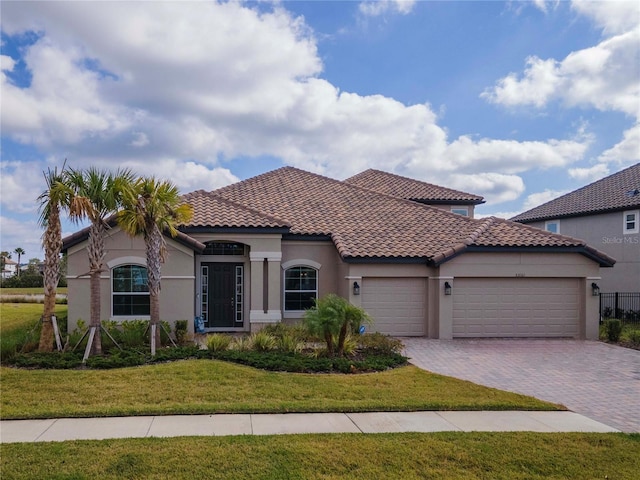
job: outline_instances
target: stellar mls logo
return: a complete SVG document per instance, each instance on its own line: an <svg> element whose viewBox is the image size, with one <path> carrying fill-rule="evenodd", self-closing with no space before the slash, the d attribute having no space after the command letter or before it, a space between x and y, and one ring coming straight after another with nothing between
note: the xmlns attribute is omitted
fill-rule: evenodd
<svg viewBox="0 0 640 480"><path fill-rule="evenodd" d="M623 237L602 237L602 243L605 244L640 244L640 236L636 235L635 236Z"/></svg>

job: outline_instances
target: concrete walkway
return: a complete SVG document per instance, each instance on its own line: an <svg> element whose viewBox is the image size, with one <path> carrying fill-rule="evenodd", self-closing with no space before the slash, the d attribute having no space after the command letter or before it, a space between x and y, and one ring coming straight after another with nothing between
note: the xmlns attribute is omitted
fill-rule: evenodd
<svg viewBox="0 0 640 480"><path fill-rule="evenodd" d="M640 432L640 351L606 344L601 342L553 339L522 339L434 340L422 338L403 338L405 353L415 365L433 372L466 380L482 385L527 395L566 406L570 410L611 426L625 432Z"/></svg>
<svg viewBox="0 0 640 480"><path fill-rule="evenodd" d="M542 412L532 411L475 411L430 412L321 413L186 415L57 419L0 421L0 443L63 441L93 439L193 436L260 435L316 433L389 433L394 432L493 431L572 432L614 432L618 430L575 413L563 411Z"/></svg>

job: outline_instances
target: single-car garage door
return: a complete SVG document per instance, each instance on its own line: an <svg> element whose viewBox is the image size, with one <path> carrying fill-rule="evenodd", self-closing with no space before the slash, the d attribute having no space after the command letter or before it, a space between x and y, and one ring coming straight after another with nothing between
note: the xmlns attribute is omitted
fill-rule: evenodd
<svg viewBox="0 0 640 480"><path fill-rule="evenodd" d="M579 296L580 286L579 279L537 278L455 278L453 284L453 337L579 337Z"/></svg>
<svg viewBox="0 0 640 480"><path fill-rule="evenodd" d="M402 336L424 336L426 332L426 279L420 278L372 278L368 277L362 279L362 306L374 320L372 330L391 335Z"/></svg>

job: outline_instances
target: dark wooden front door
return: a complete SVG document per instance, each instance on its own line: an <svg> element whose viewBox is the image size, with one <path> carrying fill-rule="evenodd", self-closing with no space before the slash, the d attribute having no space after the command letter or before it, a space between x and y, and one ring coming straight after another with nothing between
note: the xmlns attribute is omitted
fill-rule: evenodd
<svg viewBox="0 0 640 480"><path fill-rule="evenodd" d="M238 326L238 319L237 310L242 308L242 304L237 295L238 271L237 267L243 268L241 264L229 263L202 263L204 277L206 271L206 281L208 285L208 290L205 294L207 297L207 313L204 317L206 328L233 328Z"/></svg>

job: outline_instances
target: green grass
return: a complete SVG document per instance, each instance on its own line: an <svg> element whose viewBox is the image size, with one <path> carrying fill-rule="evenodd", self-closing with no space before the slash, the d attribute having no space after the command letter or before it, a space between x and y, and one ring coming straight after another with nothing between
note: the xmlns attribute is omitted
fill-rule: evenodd
<svg viewBox="0 0 640 480"><path fill-rule="evenodd" d="M43 313L43 305L35 303L0 303L0 358L4 361L10 358L22 349L26 344L26 348L35 348L39 339L39 327L34 329ZM66 317L68 309L66 305L56 305L55 310L57 318Z"/></svg>
<svg viewBox="0 0 640 480"><path fill-rule="evenodd" d="M297 374L270 372L226 362L211 360L187 360L168 363L110 370L29 370L0 367L0 419L170 414L363 411L442 410L553 410L559 407L530 397L489 388L464 381L427 372L411 366L378 373L353 375ZM4 337L28 328L36 323L41 313L41 306L25 304L2 304L2 319L0 323L0 334ZM59 305L59 315L66 314L66 305Z"/></svg>
<svg viewBox="0 0 640 480"><path fill-rule="evenodd" d="M125 478L148 479L323 479L400 479L405 480L435 478L458 479L636 479L640 469L640 435L567 433L472 433L444 432L429 434L374 434L304 435L131 439L15 444L1 445L2 480L37 479L118 479Z"/></svg>
<svg viewBox="0 0 640 480"><path fill-rule="evenodd" d="M187 360L156 365L108 370L25 370L0 367L2 393L0 400L0 415L1 419L178 414L228 413L325 412L447 410L555 410L558 406L529 397L482 386L465 381L430 373L410 366L379 373L351 375L301 374L270 372L216 360Z"/></svg>
<svg viewBox="0 0 640 480"><path fill-rule="evenodd" d="M32 288L0 288L0 295L33 295L44 294L44 289L40 287L34 287ZM68 287L59 287L55 290L57 294L68 294Z"/></svg>

